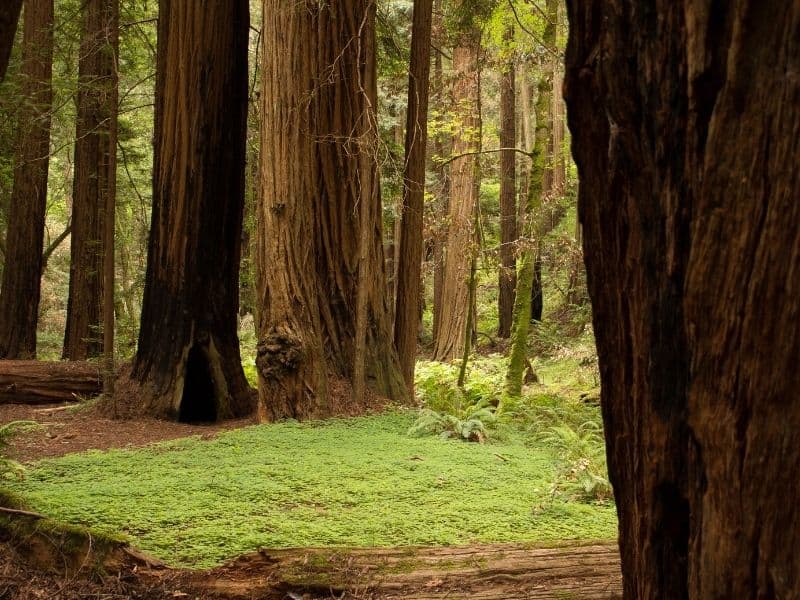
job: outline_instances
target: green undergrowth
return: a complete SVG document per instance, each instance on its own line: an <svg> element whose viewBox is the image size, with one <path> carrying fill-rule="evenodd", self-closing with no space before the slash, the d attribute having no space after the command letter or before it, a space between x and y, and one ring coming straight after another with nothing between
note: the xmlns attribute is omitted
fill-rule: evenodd
<svg viewBox="0 0 800 600"><path fill-rule="evenodd" d="M207 567L261 547L449 545L478 542L547 541L612 538L616 527L613 505L571 502L552 493L559 472L557 451L544 445L534 446L513 441L472 444L432 437L415 438L407 435L416 414L398 412L360 418L300 424L292 422L252 427L224 433L209 441L193 438L163 443L143 449L83 453L39 462L29 468L23 481L10 482L16 492L23 495L31 507L56 519L131 538L132 544L175 566Z"/></svg>

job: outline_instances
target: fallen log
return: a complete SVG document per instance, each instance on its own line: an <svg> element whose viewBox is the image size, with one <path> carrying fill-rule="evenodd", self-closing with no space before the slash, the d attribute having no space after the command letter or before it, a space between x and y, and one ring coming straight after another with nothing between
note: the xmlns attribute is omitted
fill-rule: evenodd
<svg viewBox="0 0 800 600"><path fill-rule="evenodd" d="M0 360L0 404L48 404L66 402L74 402L97 395L101 392L101 380L99 365L86 362L57 362Z"/></svg>

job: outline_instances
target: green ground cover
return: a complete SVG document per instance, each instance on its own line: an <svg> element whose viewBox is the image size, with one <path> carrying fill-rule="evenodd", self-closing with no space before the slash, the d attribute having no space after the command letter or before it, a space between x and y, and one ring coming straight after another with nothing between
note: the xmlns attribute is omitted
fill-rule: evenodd
<svg viewBox="0 0 800 600"><path fill-rule="evenodd" d="M101 531L126 534L136 546L176 566L207 567L260 547L326 546L379 546L613 538L616 526L613 504L576 502L554 493L559 461L557 448L512 441L475 444L429 437L414 438L407 434L416 413L394 413L360 418L301 424L291 423L257 426L225 433L210 441L191 438L134 450L83 453L37 463L13 487L35 509L66 522L87 525Z"/></svg>

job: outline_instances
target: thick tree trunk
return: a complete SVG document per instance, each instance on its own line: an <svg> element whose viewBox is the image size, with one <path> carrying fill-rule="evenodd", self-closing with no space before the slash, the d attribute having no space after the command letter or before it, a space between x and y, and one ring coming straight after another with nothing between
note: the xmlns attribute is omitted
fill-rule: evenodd
<svg viewBox="0 0 800 600"><path fill-rule="evenodd" d="M0 360L0 404L41 404L77 401L95 396L101 392L101 379L99 370L97 365L84 362L53 362Z"/></svg>
<svg viewBox="0 0 800 600"><path fill-rule="evenodd" d="M312 0L293 3L265 0L263 120L262 184L258 260L260 310L258 328L259 413L262 419L325 417L339 411L328 391L329 375L357 385L362 364L366 388L398 401L407 397L391 335L391 316L384 258L377 167L377 131L375 117L377 90L374 37L375 3L371 0L330 4Z"/></svg>
<svg viewBox="0 0 800 600"><path fill-rule="evenodd" d="M516 282L516 251L517 229L516 184L516 153L509 150L501 153L500 208L501 234L498 308L499 319L498 330L498 338L510 338L513 317L513 310ZM516 144L516 105L515 64L513 56L504 64L501 76L500 123L500 148L513 148ZM513 43L514 27L509 25L505 35L506 42Z"/></svg>
<svg viewBox="0 0 800 600"><path fill-rule="evenodd" d="M478 174L478 160L480 120L479 102L480 90L478 59L480 48L480 37L474 32L462 34L459 44L453 51L454 84L453 89L453 108L458 129L453 135L452 152L455 158L450 165L450 186L447 236L444 245L442 284L439 317L434 341L433 358L439 361L448 361L461 356L465 342L465 326L470 308L468 300L468 282L472 254L475 244L475 229L473 225L473 214L477 201L475 180Z"/></svg>
<svg viewBox="0 0 800 600"><path fill-rule="evenodd" d="M531 309L536 308L541 319L541 272L540 255L541 241L546 228L547 216L544 210L544 181L550 143L550 94L552 90L552 62L548 59L544 63L540 77L535 111L536 119L536 130L529 177L524 222L525 238L517 284L514 312L511 355L505 383L505 392L508 397L517 398L521 395L524 373L528 363L528 337L531 319L536 316ZM548 19L543 36L543 40L550 52L555 52L556 40L557 0L547 0L546 7Z"/></svg>
<svg viewBox="0 0 800 600"><path fill-rule="evenodd" d="M247 95L247 54L249 13L247 0L213 0L201 4L191 0L164 0L160 1L154 170L154 200L139 344L131 378L142 386L143 410L158 417L208 421L247 414L253 408L241 364L237 335L238 283L244 190Z"/></svg>
<svg viewBox="0 0 800 600"><path fill-rule="evenodd" d="M402 373L409 391L413 393L418 331L420 322L421 270L423 250L423 224L426 159L432 16L433 0L415 0L409 84L408 108L405 147L404 198L399 258L394 332Z"/></svg>
<svg viewBox="0 0 800 600"><path fill-rule="evenodd" d="M23 59L22 73L27 101L18 120L20 125L15 160L13 189L9 212L5 262L0 295L0 358L14 359L35 358L44 230L44 220L46 208L52 99L53 19L53 0L28 0L24 14Z"/></svg>
<svg viewBox="0 0 800 600"><path fill-rule="evenodd" d="M601 373L609 466L619 514L625 597L639 598L796 598L800 589L800 507L798 430L800 426L800 372L795 365L800 348L800 248L797 229L800 222L800 79L786 74L800 72L800 3L771 0L657 2L642 10L642 3L622 0L605 2L569 1L571 31L567 54L566 88L575 157L581 178L580 210Z"/></svg>
<svg viewBox="0 0 800 600"><path fill-rule="evenodd" d="M24 0L4 0L3 4L0 8L0 82L4 79L17 29L21 8Z"/></svg>
<svg viewBox="0 0 800 600"><path fill-rule="evenodd" d="M82 7L82 33L79 64L78 112L76 134L73 188L70 279L63 357L72 360L82 360L98 356L102 348L101 322L103 297L104 225L107 199L112 187L111 181L112 153L116 153L116 146L110 134L116 110L111 101L115 96L116 79L115 66L117 50L113 33L116 23L115 0L89 0Z"/></svg>

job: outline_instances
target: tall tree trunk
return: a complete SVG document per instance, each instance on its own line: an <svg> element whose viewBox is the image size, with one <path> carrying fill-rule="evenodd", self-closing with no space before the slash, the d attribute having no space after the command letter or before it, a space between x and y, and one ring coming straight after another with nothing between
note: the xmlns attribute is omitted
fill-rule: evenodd
<svg viewBox="0 0 800 600"><path fill-rule="evenodd" d="M63 357L72 360L82 360L99 355L102 347L100 330L103 298L104 223L107 198L112 186L111 179L112 154L117 150L110 134L117 109L111 101L116 96L116 49L112 32L116 22L116 0L89 0L82 5L82 37L80 46L78 104L73 187L70 278Z"/></svg>
<svg viewBox="0 0 800 600"><path fill-rule="evenodd" d="M258 267L260 310L258 325L259 412L262 419L324 417L345 409L328 394L329 375L359 386L361 364L366 388L398 401L407 397L391 335L391 317L382 239L381 208L377 172L377 130L375 116L377 93L374 35L375 5L373 0L334 4L311 0L287 4L278 0L265 0L263 120L262 155L262 199L259 204Z"/></svg>
<svg viewBox="0 0 800 600"><path fill-rule="evenodd" d="M35 358L45 215L46 208L52 100L53 15L53 0L29 0L24 11L23 52L22 74L24 81L26 100L18 121L20 125L15 159L13 191L10 205L6 243L6 257L0 294L0 358L9 359Z"/></svg>
<svg viewBox="0 0 800 600"><path fill-rule="evenodd" d="M527 341L532 314L533 296L536 292L535 281L541 282L541 268L536 266L539 260L542 234L545 230L546 216L543 209L544 181L548 158L548 147L550 143L550 94L552 90L552 61L545 59L540 77L535 111L536 119L536 130L529 181L525 221L525 246L523 250L515 300L511 355L505 383L505 392L508 397L517 398L521 393L524 373L528 360L528 346ZM548 19L543 36L543 41L550 52L555 52L556 40L557 0L547 0L546 9Z"/></svg>
<svg viewBox="0 0 800 600"><path fill-rule="evenodd" d="M513 319L513 310L516 282L516 242L517 238L516 175L516 153L510 150L501 153L500 208L501 234L498 308L499 320L498 337L506 338L510 336ZM500 122L500 148L513 148L516 144L516 110L515 59L512 55L507 62L503 64L501 77ZM514 27L509 24L504 36L507 43L513 43L514 35Z"/></svg>
<svg viewBox="0 0 800 600"><path fill-rule="evenodd" d="M800 72L800 3L773 0L657 2L642 11L642 3L627 0L608 3L569 1L571 30L567 53L566 90L575 156L581 179L579 203L600 365L609 472L615 488L626 598L796 598L800 589L800 507L798 430L800 426L800 372L795 364L800 350L800 248L797 229L800 222L800 78L786 75Z"/></svg>
<svg viewBox="0 0 800 600"><path fill-rule="evenodd" d="M21 8L24 0L4 0L3 5L0 9L0 82L4 79L17 29Z"/></svg>
<svg viewBox="0 0 800 600"><path fill-rule="evenodd" d="M434 341L433 358L439 361L448 361L462 355L465 342L465 325L470 307L468 300L468 282L472 253L475 243L475 230L473 222L473 213L477 200L475 180L478 174L478 160L480 121L479 103L480 89L478 58L480 50L480 36L472 31L461 35L457 46L453 52L454 85L453 90L453 109L458 128L453 137L452 152L455 158L450 165L450 192L447 237L445 243L439 321Z"/></svg>
<svg viewBox="0 0 800 600"><path fill-rule="evenodd" d="M243 415L253 410L241 363L237 335L238 283L244 190L248 68L247 63L249 13L247 0L211 0L202 4L191 0L161 0L159 19L153 208L140 336L132 376L143 388L143 407L150 415L192 421L205 421Z"/></svg>
<svg viewBox="0 0 800 600"><path fill-rule="evenodd" d="M449 165L434 165L438 181L435 206L435 218L433 248L433 295L432 336L435 340L438 334L441 312L441 295L443 284L444 246L444 238L441 224L448 210L450 189ZM435 106L442 113L446 112L445 101L444 68L442 51L437 49L434 56L434 70L432 82ZM442 0L435 0L434 11L435 28L433 33L436 37L437 45L441 46L444 39L444 21L442 11ZM433 151L435 156L442 159L446 156L450 143L449 137L443 131L439 131L433 141Z"/></svg>
<svg viewBox="0 0 800 600"><path fill-rule="evenodd" d="M423 255L423 224L426 159L432 16L433 0L415 0L409 83L408 107L405 146L405 161L402 226L400 242L394 332L402 373L409 391L413 393L418 330L420 321L421 267Z"/></svg>

